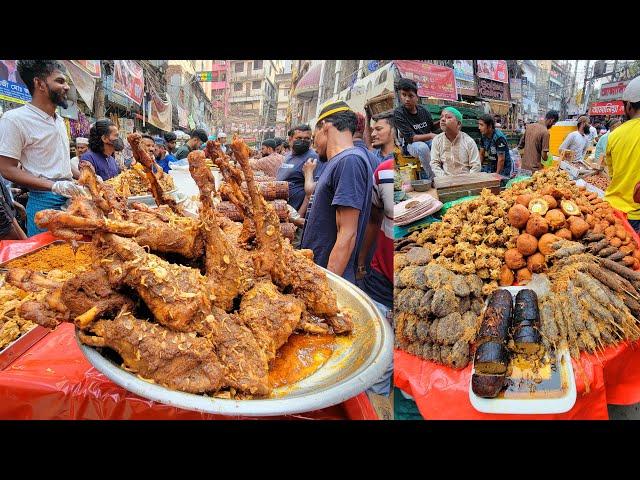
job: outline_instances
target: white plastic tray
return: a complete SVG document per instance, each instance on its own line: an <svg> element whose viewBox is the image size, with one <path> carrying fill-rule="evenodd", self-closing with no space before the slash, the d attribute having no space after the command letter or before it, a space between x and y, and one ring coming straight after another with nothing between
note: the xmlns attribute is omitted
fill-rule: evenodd
<svg viewBox="0 0 640 480"><path fill-rule="evenodd" d="M576 185L580 186L584 186L588 191L596 193L600 198L604 198L605 192L600 189L594 185L591 184L582 179L578 179L580 180L576 180Z"/></svg>
<svg viewBox="0 0 640 480"><path fill-rule="evenodd" d="M498 414L554 414L565 413L572 409L576 401L577 393L575 379L570 356L568 350L564 349L556 352L557 358L557 363L564 372L564 377L568 379L568 387L562 397L556 398L537 399L487 398L478 397L472 390L471 383L472 376L475 372L475 367L473 367L469 385L469 396L472 406L478 411L483 413ZM526 286L515 286L513 287L501 287L510 292L514 298L520 290L527 288Z"/></svg>

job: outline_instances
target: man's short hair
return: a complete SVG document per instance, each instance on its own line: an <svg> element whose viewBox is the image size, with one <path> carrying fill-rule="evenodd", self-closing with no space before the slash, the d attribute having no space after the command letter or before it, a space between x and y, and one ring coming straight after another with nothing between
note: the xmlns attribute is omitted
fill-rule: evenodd
<svg viewBox="0 0 640 480"><path fill-rule="evenodd" d="M394 117L394 111L392 110L388 110L388 111L377 114L372 117L373 121L385 120L391 127L395 128Z"/></svg>
<svg viewBox="0 0 640 480"><path fill-rule="evenodd" d="M275 137L274 140L277 148L278 147L285 141L280 137Z"/></svg>
<svg viewBox="0 0 640 480"><path fill-rule="evenodd" d="M17 70L22 80L26 85L31 95L33 95L35 88L34 78L39 78L43 81L56 70L66 73L66 69L61 63L56 60L17 60Z"/></svg>
<svg viewBox="0 0 640 480"><path fill-rule="evenodd" d="M263 146L269 147L275 149L277 145L274 139L267 139L262 142L262 146Z"/></svg>
<svg viewBox="0 0 640 480"><path fill-rule="evenodd" d="M202 129L193 129L190 134L190 138L197 138L203 143L207 142L208 138L208 136L206 132Z"/></svg>
<svg viewBox="0 0 640 480"><path fill-rule="evenodd" d="M151 135L147 134L142 134L142 138L145 139L149 139L153 141L155 144L155 141L153 137Z"/></svg>
<svg viewBox="0 0 640 480"><path fill-rule="evenodd" d="M559 112L555 110L551 110L546 113L545 118L547 120L554 120L556 123L559 119Z"/></svg>
<svg viewBox="0 0 640 480"><path fill-rule="evenodd" d="M289 137L293 136L296 129L294 128L293 128L288 131L287 136Z"/></svg>
<svg viewBox="0 0 640 480"><path fill-rule="evenodd" d="M311 132L311 127L307 124L300 124L290 130L289 135L290 137L294 135L296 131L306 132L307 131Z"/></svg>
<svg viewBox="0 0 640 480"><path fill-rule="evenodd" d="M167 143L168 141L168 143L177 141L177 137L175 133L171 132L169 132L164 134L164 138Z"/></svg>
<svg viewBox="0 0 640 480"><path fill-rule="evenodd" d="M414 81L410 79L406 78L400 78L397 82L396 87L396 91L400 91L403 90L408 91L412 91L417 94L417 83Z"/></svg>
<svg viewBox="0 0 640 480"><path fill-rule="evenodd" d="M484 114L479 117L479 120L483 122L486 125L492 128L495 128L495 118L488 114Z"/></svg>

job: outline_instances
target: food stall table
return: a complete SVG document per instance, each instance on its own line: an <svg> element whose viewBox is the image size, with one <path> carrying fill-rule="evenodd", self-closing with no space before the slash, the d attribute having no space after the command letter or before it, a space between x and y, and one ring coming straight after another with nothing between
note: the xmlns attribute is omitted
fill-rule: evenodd
<svg viewBox="0 0 640 480"><path fill-rule="evenodd" d="M627 342L614 347L607 348L599 357L582 352L580 364L589 384L588 392L575 360L572 361L576 379L577 393L576 403L570 411L560 414L528 415L500 414L487 414L479 412L471 405L469 397L469 386L472 368L472 363L460 371L431 362L397 349L394 353L394 382L397 387L413 397L424 419L498 419L507 420L526 419L530 420L557 419L608 420L607 404L628 405L640 402L640 349L635 345Z"/></svg>
<svg viewBox="0 0 640 480"><path fill-rule="evenodd" d="M394 383L396 387L413 397L422 416L426 419L501 419L505 420L526 419L532 420L549 419L608 419L607 404L620 405L630 405L640 402L640 349L636 343L626 342L609 348L597 356L582 352L580 359L581 370L577 368L576 360L572 360L576 380L577 394L576 403L570 411L562 414L526 415L502 414L487 414L479 412L472 406L469 397L469 392L472 362L463 369L457 370L426 360L398 349L394 350ZM640 238L628 222L625 213L614 210L614 214L621 220L624 227L633 237L640 246ZM585 376L590 387L587 392Z"/></svg>
<svg viewBox="0 0 640 480"><path fill-rule="evenodd" d="M221 419L310 419L327 420L332 419L345 420L349 419L378 420L377 415L367 396L364 392L338 405L310 412L274 417L248 417L216 415L186 410L145 399L118 386L90 365L82 353L76 342L73 324L63 323L31 347L0 372L0 419ZM20 241L0 241L0 263L55 241L55 237L48 232Z"/></svg>

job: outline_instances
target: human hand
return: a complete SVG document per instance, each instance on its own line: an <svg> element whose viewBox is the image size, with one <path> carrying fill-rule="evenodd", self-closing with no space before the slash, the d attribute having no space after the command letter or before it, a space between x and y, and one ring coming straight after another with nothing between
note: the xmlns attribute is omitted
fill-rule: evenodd
<svg viewBox="0 0 640 480"><path fill-rule="evenodd" d="M359 265L356 274L356 279L359 280L363 279L366 275L367 271L366 272L366 267L363 265Z"/></svg>
<svg viewBox="0 0 640 480"><path fill-rule="evenodd" d="M317 159L313 159L309 158L305 163L302 168L305 176L310 175L313 173L317 165Z"/></svg>
<svg viewBox="0 0 640 480"><path fill-rule="evenodd" d="M65 197L70 198L77 196L86 196L86 193L83 187L79 185L72 181L62 180L64 181L57 181L52 185L51 190L52 192Z"/></svg>

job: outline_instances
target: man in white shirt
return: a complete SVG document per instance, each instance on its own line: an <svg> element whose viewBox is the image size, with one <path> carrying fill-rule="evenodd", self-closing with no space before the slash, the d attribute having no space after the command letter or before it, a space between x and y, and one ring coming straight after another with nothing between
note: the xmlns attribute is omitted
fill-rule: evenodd
<svg viewBox="0 0 640 480"><path fill-rule="evenodd" d="M226 144L227 135L223 132L220 132L217 137L219 143L223 152L226 153L227 149Z"/></svg>
<svg viewBox="0 0 640 480"><path fill-rule="evenodd" d="M596 137L598 133L597 134L597 130L593 125L589 125L589 130L587 136L587 148L588 148L593 145L593 141Z"/></svg>
<svg viewBox="0 0 640 480"><path fill-rule="evenodd" d="M76 137L76 156L71 159L72 171L73 176L75 179L79 178L79 160L83 154L87 152L89 148L89 142L88 138L80 137Z"/></svg>
<svg viewBox="0 0 640 480"><path fill-rule="evenodd" d="M575 161L581 161L588 145L588 139L587 135L589 132L589 117L585 116L579 117L577 122L578 130L570 133L561 144L559 148L560 152L564 150L574 151Z"/></svg>
<svg viewBox="0 0 640 480"><path fill-rule="evenodd" d="M9 180L30 190L27 206L27 234L31 236L44 231L36 226L33 218L37 212L46 209L61 209L69 197L84 194L84 188L73 182L70 155L69 142L65 125L61 116L56 114L56 106L67 108L67 95L69 88L64 72L64 67L55 60L18 60L18 71L30 92L32 98L31 102L19 108L6 112L0 119L0 175Z"/></svg>
<svg viewBox="0 0 640 480"><path fill-rule="evenodd" d="M446 107L441 111L440 126L442 132L433 139L430 165L435 177L473 173L481 172L481 162L476 142L467 134L461 131L462 115L455 107Z"/></svg>

